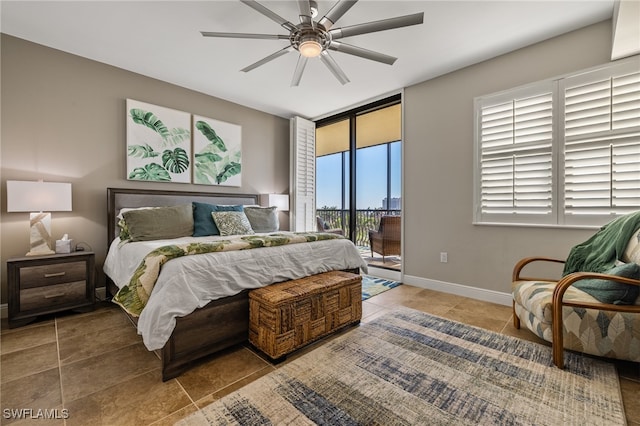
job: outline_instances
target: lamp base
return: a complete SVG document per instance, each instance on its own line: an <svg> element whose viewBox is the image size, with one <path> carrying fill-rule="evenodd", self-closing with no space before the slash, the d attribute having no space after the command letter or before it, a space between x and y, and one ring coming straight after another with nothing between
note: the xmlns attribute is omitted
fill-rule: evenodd
<svg viewBox="0 0 640 426"><path fill-rule="evenodd" d="M51 214L42 212L38 213L30 213L30 250L25 256L35 256L55 254L50 245L51 241Z"/></svg>

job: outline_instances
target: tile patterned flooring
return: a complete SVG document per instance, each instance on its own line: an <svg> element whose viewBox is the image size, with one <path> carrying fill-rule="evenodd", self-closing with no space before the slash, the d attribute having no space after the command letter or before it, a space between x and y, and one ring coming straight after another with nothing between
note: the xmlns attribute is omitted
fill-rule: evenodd
<svg viewBox="0 0 640 426"><path fill-rule="evenodd" d="M0 346L0 403L3 413L6 408L56 409L60 418L66 409L69 418L53 420L20 420L0 418L0 424L25 425L168 425L277 368L244 346L235 347L209 359L177 378L166 382L161 381L159 358L146 350L130 322L116 305L100 304L94 312L83 314L69 314L43 320L21 328L9 329L3 319ZM409 286L402 285L363 302L363 322L369 321L397 305L405 306L509 335L538 342L543 342L528 331L513 329L510 307ZM640 426L640 363L616 362L629 426ZM323 343L322 340L289 357L293 359Z"/></svg>

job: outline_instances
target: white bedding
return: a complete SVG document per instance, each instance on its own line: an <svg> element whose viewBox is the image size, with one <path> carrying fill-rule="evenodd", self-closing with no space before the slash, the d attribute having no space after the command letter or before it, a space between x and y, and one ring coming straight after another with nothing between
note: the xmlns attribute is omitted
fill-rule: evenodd
<svg viewBox="0 0 640 426"><path fill-rule="evenodd" d="M245 290L328 271L360 268L366 273L367 267L354 244L349 239L333 239L321 241L247 250L220 252L186 256L168 261L163 267L149 300L138 320L138 333L142 335L145 346L150 350L162 349L175 327L176 318L184 316L213 300L233 295ZM129 242L121 245L118 237L113 241L104 264L104 271L119 288L128 284L133 273L147 253L161 246L190 241L204 242L225 237L185 237L176 239L139 242Z"/></svg>

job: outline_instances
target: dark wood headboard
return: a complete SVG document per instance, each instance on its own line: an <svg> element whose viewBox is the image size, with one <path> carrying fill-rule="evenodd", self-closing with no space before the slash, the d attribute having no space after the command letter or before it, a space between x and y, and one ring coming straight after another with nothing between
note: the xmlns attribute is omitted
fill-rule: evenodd
<svg viewBox="0 0 640 426"><path fill-rule="evenodd" d="M108 235L108 248L117 236L119 231L117 225L118 220L117 215L122 208L148 207L155 207L170 206L188 203L194 201L212 204L233 204L254 205L259 204L259 196L254 194L235 194L187 191L112 188L107 188Z"/></svg>

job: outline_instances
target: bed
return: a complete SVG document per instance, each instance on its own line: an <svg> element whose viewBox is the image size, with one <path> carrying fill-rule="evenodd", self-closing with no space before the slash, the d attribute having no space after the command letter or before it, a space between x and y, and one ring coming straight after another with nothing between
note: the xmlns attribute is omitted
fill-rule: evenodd
<svg viewBox="0 0 640 426"><path fill-rule="evenodd" d="M149 350L156 350L161 359L163 381L176 377L202 358L248 340L248 293L250 289L331 270L366 271L366 265L351 241L341 238L277 247L266 247L222 253L209 253L167 261L159 271L156 284L140 316L130 315ZM168 244L180 244L191 239L182 239L128 243L121 243L118 223L126 209L185 205L194 202L215 205L258 205L258 196L249 194L221 194L202 192L107 188L107 197L109 250L104 268L107 276L107 297L112 298L128 282L132 265L147 257L140 253ZM236 264L245 266L255 264L272 272L259 275L252 271L233 273ZM185 295L186 306L165 305L177 295ZM154 322L161 317L171 318L169 326ZM201 237L194 240L215 241L224 237ZM173 281L187 286L186 290L175 290ZM158 338L145 334L161 330L163 334ZM307 259L311 253L319 259ZM283 262L291 267L281 267Z"/></svg>

